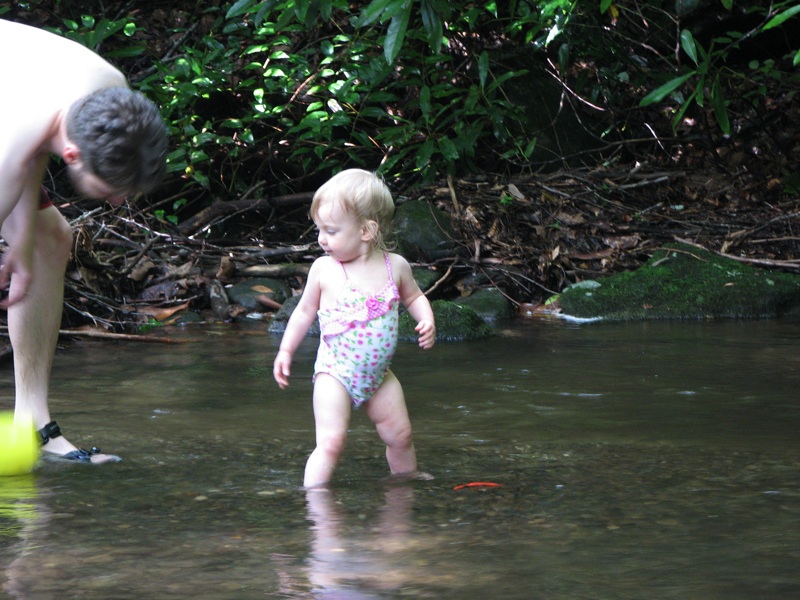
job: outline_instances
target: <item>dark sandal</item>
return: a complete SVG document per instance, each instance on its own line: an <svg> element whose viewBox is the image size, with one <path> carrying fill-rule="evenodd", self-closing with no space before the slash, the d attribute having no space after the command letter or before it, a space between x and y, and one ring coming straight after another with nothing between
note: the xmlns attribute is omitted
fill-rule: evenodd
<svg viewBox="0 0 800 600"><path fill-rule="evenodd" d="M89 451L81 448L62 455L53 454L52 458L61 460L85 463L91 463L91 457L96 454L101 454L101 450L93 446ZM42 447L50 441L49 440L63 435L56 421L52 421L36 432L40 435L40 440ZM120 461L119 457L114 457L111 461Z"/></svg>
<svg viewBox="0 0 800 600"><path fill-rule="evenodd" d="M81 448L63 455L57 457L62 460L91 463L91 457L92 455L101 453L100 449L93 447L88 451Z"/></svg>

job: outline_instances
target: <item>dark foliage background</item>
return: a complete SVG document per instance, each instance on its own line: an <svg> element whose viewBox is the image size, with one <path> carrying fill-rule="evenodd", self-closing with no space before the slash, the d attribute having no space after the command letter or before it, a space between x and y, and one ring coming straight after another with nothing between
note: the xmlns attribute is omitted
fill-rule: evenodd
<svg viewBox="0 0 800 600"><path fill-rule="evenodd" d="M169 178L159 192L114 213L79 200L62 206L76 228L75 266L68 295L68 317L120 328L141 319L122 309L126 304L186 302L199 309L207 302L205 290L224 257L252 264L252 250L313 242L305 215L308 195L335 170L355 166L382 171L399 200L425 198L447 210L460 225L462 252L453 283L478 273L491 283L501 282L516 303L538 301L578 279L636 266L660 240L683 236L720 251L749 254L791 269L796 252L791 224L800 183L800 137L796 121L800 35L799 2L667 1L513 1L483 4L437 0L312 1L160 2L91 2L50 0L0 4L0 17L47 28L89 46L120 67L134 86L160 104L172 137ZM761 219L781 227L763 232L770 241L747 247L732 234L753 229ZM57 199L75 200L55 163L50 184Z"/></svg>

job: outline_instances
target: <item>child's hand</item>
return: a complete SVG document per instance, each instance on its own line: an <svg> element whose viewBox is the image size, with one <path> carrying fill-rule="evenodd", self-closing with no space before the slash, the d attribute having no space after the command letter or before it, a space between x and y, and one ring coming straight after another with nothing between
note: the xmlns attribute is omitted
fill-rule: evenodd
<svg viewBox="0 0 800 600"><path fill-rule="evenodd" d="M436 330L435 324L431 321L427 320L420 320L415 327L415 331L419 333L419 346L424 349L430 349L435 344Z"/></svg>
<svg viewBox="0 0 800 600"><path fill-rule="evenodd" d="M274 361L273 374L276 381L281 389L285 389L289 384L288 378L290 375L290 371L292 359L292 355L288 352L284 351L279 351Z"/></svg>

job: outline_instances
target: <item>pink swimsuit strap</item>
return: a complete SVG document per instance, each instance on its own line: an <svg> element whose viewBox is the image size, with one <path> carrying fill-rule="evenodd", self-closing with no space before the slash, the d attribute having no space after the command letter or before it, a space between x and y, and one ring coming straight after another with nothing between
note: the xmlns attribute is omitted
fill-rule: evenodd
<svg viewBox="0 0 800 600"><path fill-rule="evenodd" d="M390 287L394 284L392 268L388 252L384 252L384 259L388 278L386 283L381 289L374 293L368 294L363 291L350 281L344 266L340 261L336 260L340 267L346 281L354 288L358 291L369 297L378 297L385 294L387 287Z"/></svg>
<svg viewBox="0 0 800 600"><path fill-rule="evenodd" d="M388 276L386 284L377 292L368 294L361 290L349 279L343 265L338 261L342 269L349 288L349 293L344 293L333 309L326 311L319 311L320 324L323 335L337 335L351 328L354 322L366 322L389 312L399 298L399 293L393 279L391 265L388 254L384 253ZM352 297L353 293L364 299L352 304Z"/></svg>

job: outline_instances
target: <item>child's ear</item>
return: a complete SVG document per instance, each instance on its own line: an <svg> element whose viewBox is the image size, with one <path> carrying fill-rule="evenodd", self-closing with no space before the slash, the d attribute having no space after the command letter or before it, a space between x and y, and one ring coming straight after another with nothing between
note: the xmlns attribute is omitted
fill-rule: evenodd
<svg viewBox="0 0 800 600"><path fill-rule="evenodd" d="M362 230L362 241L367 242L371 241L378 233L378 223L374 221L370 220L363 225Z"/></svg>

